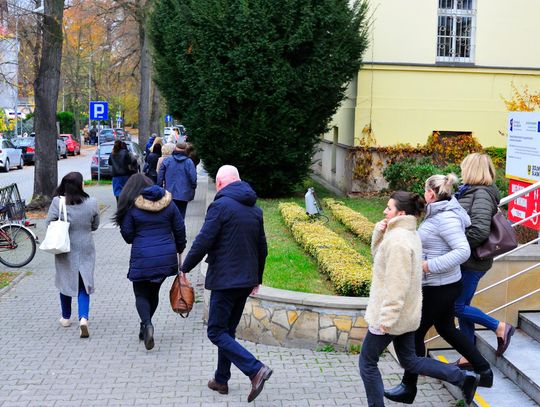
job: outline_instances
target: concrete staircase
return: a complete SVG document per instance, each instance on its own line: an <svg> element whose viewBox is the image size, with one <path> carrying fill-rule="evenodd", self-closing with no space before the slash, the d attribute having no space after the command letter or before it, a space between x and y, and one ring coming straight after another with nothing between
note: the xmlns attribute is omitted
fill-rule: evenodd
<svg viewBox="0 0 540 407"><path fill-rule="evenodd" d="M484 356L490 363L494 372L494 384L492 388L478 388L473 405L483 407L519 407L540 406L540 312L519 312L518 328L507 351L500 357L495 356L497 341L495 334L490 331L476 331L477 347ZM430 356L446 362L453 362L460 356L455 350L431 350ZM461 391L454 386L445 383L448 389L457 399L461 398Z"/></svg>

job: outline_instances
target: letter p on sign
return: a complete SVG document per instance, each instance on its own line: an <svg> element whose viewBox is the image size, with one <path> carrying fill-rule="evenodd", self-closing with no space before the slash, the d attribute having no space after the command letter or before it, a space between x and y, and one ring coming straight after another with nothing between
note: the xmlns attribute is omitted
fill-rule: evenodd
<svg viewBox="0 0 540 407"><path fill-rule="evenodd" d="M95 102L90 102L89 110L90 116L90 120L108 120L108 102L102 101L93 101Z"/></svg>

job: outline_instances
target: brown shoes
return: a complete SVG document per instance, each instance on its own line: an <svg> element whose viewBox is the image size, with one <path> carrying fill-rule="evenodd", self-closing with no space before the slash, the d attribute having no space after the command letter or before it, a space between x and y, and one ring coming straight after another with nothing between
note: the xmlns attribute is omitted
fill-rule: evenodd
<svg viewBox="0 0 540 407"><path fill-rule="evenodd" d="M227 384L223 384L219 383L213 377L208 383L208 388L214 391L216 391L220 394L228 394L229 389Z"/></svg>
<svg viewBox="0 0 540 407"><path fill-rule="evenodd" d="M261 392L263 389L265 381L269 379L273 372L269 367L263 365L263 367L251 378L252 388L247 400L248 402L252 402Z"/></svg>
<svg viewBox="0 0 540 407"><path fill-rule="evenodd" d="M504 335L501 339L501 337L497 337L498 346L496 352L496 356L502 356L508 347L510 343L511 338L515 332L516 328L507 322L505 325L505 330Z"/></svg>

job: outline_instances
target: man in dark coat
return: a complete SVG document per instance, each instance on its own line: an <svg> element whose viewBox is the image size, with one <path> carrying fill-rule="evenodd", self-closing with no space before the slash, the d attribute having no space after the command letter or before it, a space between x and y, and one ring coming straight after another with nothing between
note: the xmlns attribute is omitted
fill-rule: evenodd
<svg viewBox="0 0 540 407"><path fill-rule="evenodd" d="M205 283L205 288L212 291L210 301L207 333L209 338L218 348L218 362L214 378L207 383L209 388L222 394L228 394L228 382L230 375L231 362L251 380L252 388L247 401L252 402L262 391L265 381L269 379L272 373L271 369L258 360L235 340L235 332L242 315L245 303L250 294L256 293L261 283L267 254L267 245L264 231L262 210L255 205L257 197L252 188L245 182L241 181L237 169L229 165L224 165L218 171L216 177L216 188L218 192L208 209L203 227L196 238L181 268L181 272L189 272L207 255L208 268Z"/></svg>

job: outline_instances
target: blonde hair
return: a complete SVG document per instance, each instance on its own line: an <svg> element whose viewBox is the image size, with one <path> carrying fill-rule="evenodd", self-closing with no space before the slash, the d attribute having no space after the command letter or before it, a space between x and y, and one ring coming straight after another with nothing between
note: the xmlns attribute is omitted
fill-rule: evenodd
<svg viewBox="0 0 540 407"><path fill-rule="evenodd" d="M487 154L473 153L465 157L460 165L462 173L462 179L464 184L477 185L485 185L487 186L492 185L496 178L495 168L491 159Z"/></svg>
<svg viewBox="0 0 540 407"><path fill-rule="evenodd" d="M160 137L156 137L153 142L149 150L151 152L153 152L153 149L156 144L160 144L163 145L162 138Z"/></svg>
<svg viewBox="0 0 540 407"><path fill-rule="evenodd" d="M169 143L162 145L162 156L167 156L171 155L175 148L175 144Z"/></svg>
<svg viewBox="0 0 540 407"><path fill-rule="evenodd" d="M425 185L425 190L432 190L435 194L438 200L443 200L451 198L453 191L453 185L458 183L458 178L455 174L451 173L450 174L444 175L437 174L430 177L426 180Z"/></svg>

